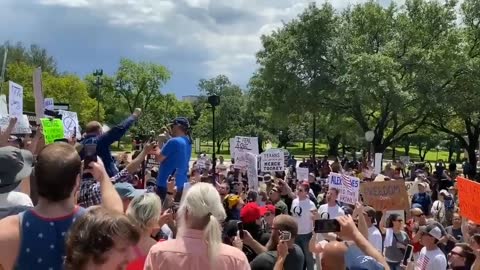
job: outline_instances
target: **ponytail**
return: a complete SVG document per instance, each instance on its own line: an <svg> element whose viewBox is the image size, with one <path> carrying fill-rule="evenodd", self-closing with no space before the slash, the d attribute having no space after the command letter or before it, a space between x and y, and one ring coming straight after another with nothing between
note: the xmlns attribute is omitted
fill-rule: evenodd
<svg viewBox="0 0 480 270"><path fill-rule="evenodd" d="M204 237L207 243L207 246L208 254L212 268L216 265L216 257L218 254L222 240L221 236L222 234L220 224L217 219L216 217L209 213L209 221L204 231Z"/></svg>

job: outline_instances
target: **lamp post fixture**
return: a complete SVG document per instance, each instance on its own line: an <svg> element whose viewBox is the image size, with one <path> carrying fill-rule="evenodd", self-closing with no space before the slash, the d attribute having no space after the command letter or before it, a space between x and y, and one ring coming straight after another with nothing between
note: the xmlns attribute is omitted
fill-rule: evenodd
<svg viewBox="0 0 480 270"><path fill-rule="evenodd" d="M374 131L368 131L366 132L365 133L365 138L369 145L368 155L368 159L369 163L371 161L371 157L373 153L373 151L372 146L373 146L372 142L375 136L375 135Z"/></svg>
<svg viewBox="0 0 480 270"><path fill-rule="evenodd" d="M94 84L96 87L97 108L97 116L96 114L97 121L100 121L100 112L99 108L100 94L100 87L103 83L102 77L103 75L103 71L102 69L98 69L94 71L93 76L97 77L96 78Z"/></svg>
<svg viewBox="0 0 480 270"><path fill-rule="evenodd" d="M211 106L212 112L212 140L213 138L212 148L213 152L212 153L212 163L213 179L213 183L215 183L216 179L215 180L216 168L216 154L215 150L216 136L215 131L216 133L215 126L215 109L220 103L220 97L216 95L212 95L208 97L208 102Z"/></svg>

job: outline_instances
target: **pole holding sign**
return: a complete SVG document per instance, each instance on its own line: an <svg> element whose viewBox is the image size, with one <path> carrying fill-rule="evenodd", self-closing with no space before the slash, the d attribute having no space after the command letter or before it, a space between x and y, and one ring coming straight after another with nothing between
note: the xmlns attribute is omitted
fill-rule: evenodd
<svg viewBox="0 0 480 270"><path fill-rule="evenodd" d="M40 119L44 117L44 99L42 85L42 71L40 67L39 67L35 69L33 76L33 83L35 102L35 111L37 119L37 124L40 124Z"/></svg>
<svg viewBox="0 0 480 270"><path fill-rule="evenodd" d="M23 115L23 88L22 86L11 81L9 81L9 114L18 118L21 118Z"/></svg>

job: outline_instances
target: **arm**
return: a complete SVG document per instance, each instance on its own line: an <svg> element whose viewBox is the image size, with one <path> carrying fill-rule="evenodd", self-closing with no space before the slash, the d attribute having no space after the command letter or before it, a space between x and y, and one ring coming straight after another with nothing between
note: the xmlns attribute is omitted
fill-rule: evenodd
<svg viewBox="0 0 480 270"><path fill-rule="evenodd" d="M86 172L90 172L99 183L100 185L100 190L102 198L102 202L101 206L109 210L116 211L123 213L123 204L121 199L118 193L115 189L108 175L105 170L103 163L99 157L97 162L92 162L88 165L92 168L84 171Z"/></svg>
<svg viewBox="0 0 480 270"><path fill-rule="evenodd" d="M249 232L244 230L244 238L243 240L245 245L246 245L253 249L256 254L260 254L267 251L267 248L263 246L252 237Z"/></svg>
<svg viewBox="0 0 480 270"><path fill-rule="evenodd" d="M379 223L379 228L382 234L385 234L386 232L385 223L386 225L386 211L385 209L382 213L382 215L381 219Z"/></svg>
<svg viewBox="0 0 480 270"><path fill-rule="evenodd" d="M148 153L154 149L155 145L151 144L146 144L140 154L131 162L127 165L125 169L126 169L128 173L134 173L139 170L146 157Z"/></svg>
<svg viewBox="0 0 480 270"><path fill-rule="evenodd" d="M7 146L8 144L9 138L17 121L18 120L14 117L13 117L9 119L9 124L5 130L0 130L0 147Z"/></svg>
<svg viewBox="0 0 480 270"><path fill-rule="evenodd" d="M135 112L121 123L117 125L111 129L107 132L101 135L98 139L99 144L110 145L114 142L120 140L122 136L123 137L130 127L138 118L141 112L141 110L139 109L135 109Z"/></svg>
<svg viewBox="0 0 480 270"><path fill-rule="evenodd" d="M285 257L279 256L276 261L274 266L273 270L284 270L284 267Z"/></svg>

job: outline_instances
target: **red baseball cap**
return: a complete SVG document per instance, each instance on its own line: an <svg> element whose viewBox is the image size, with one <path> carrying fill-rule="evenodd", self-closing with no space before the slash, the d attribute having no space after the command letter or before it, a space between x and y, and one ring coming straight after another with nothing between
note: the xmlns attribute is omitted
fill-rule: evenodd
<svg viewBox="0 0 480 270"><path fill-rule="evenodd" d="M268 212L273 213L271 214L275 214L275 206L271 204L268 204L262 207L260 207L260 212L262 217L263 216Z"/></svg>
<svg viewBox="0 0 480 270"><path fill-rule="evenodd" d="M257 220L261 218L261 210L257 203L253 202L251 202L244 205L240 212L240 217L242 221L243 222L247 224L255 223L256 221Z"/></svg>

